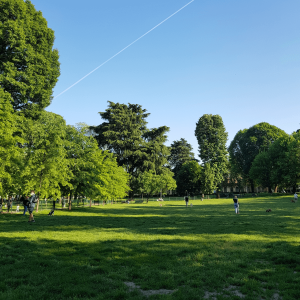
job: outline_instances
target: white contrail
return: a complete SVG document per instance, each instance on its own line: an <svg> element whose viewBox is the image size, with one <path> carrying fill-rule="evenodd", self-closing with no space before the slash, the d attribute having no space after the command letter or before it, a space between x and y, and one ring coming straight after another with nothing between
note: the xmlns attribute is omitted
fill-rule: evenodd
<svg viewBox="0 0 300 300"><path fill-rule="evenodd" d="M114 55L100 65L96 68L80 79L62 92L53 98L54 99L58 97L76 85L91 74L108 62L115 57L132 45L145 36L152 31L165 22L183 9L190 4L196 0L193 0L191 1L185 5L168 17L154 27L138 38L124 48Z"/></svg>

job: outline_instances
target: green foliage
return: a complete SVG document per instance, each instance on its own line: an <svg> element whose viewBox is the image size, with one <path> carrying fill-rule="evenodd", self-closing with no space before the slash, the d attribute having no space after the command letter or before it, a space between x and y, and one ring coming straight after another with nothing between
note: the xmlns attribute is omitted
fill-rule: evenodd
<svg viewBox="0 0 300 300"><path fill-rule="evenodd" d="M53 50L54 38L54 32L47 27L47 22L42 15L42 13L36 10L29 0L0 0L0 84L5 91L9 92L13 100L12 103L15 110L34 109L41 109L47 107L51 101L52 90L56 84L58 76L60 75L58 57L58 50Z"/></svg>
<svg viewBox="0 0 300 300"><path fill-rule="evenodd" d="M146 119L149 115L140 105L134 104L123 104L110 102L105 112L99 112L104 122L96 127L92 127L96 134L96 138L101 149L107 149L113 153L116 157L118 164L126 170L130 176L130 186L132 193L137 192L141 189L138 178L141 173L151 170L158 175L163 172L163 168L167 163L167 158L169 155L169 149L164 144L167 139L166 133L170 130L167 126L151 129L147 129L147 124Z"/></svg>
<svg viewBox="0 0 300 300"><path fill-rule="evenodd" d="M204 164L204 165L202 173L202 177L201 181L202 191L204 194L212 194L215 189L216 191L217 187L217 182L215 178L216 170L215 171L216 166L214 165L212 165L208 162Z"/></svg>
<svg viewBox="0 0 300 300"><path fill-rule="evenodd" d="M194 194L200 194L201 188L202 167L194 160L192 161L188 161L184 163L183 164L180 169L178 173L176 178L177 188L177 193L181 195L185 195L187 193L186 192L191 195Z"/></svg>
<svg viewBox="0 0 300 300"><path fill-rule="evenodd" d="M0 87L0 195L4 193L10 194L11 192L10 186L12 185L12 165L16 159L20 156L20 150L16 144L22 140L14 135L17 130L17 124L21 121L21 117L13 114L13 109L11 103L11 98L9 94L5 92ZM3 180L7 189L3 191Z"/></svg>
<svg viewBox="0 0 300 300"><path fill-rule="evenodd" d="M188 162L192 160L195 160L194 155L192 151L192 146L183 138L179 139L181 140L175 141L170 146L171 150L169 158L168 156L168 161L176 177L181 168L182 165L186 162Z"/></svg>
<svg viewBox="0 0 300 300"><path fill-rule="evenodd" d="M175 190L177 186L176 187L176 182L173 177L175 173L171 172L168 168L163 168L161 173L160 175L154 174L156 173L152 170L141 173L139 177L140 190L148 195L148 198L155 193L157 193L161 192L164 194L169 190Z"/></svg>
<svg viewBox="0 0 300 300"><path fill-rule="evenodd" d="M66 135L65 146L67 153L67 158L69 170L71 171L72 175L69 181L70 185L65 187L65 193L71 197L73 196L84 195L91 197L98 196L105 199L109 198L111 199L124 197L129 188L127 187L128 176L124 169L118 166L114 157L107 151L103 151L98 148L97 142L93 136L89 135L89 128L86 124L80 123L77 127L71 126L67 126Z"/></svg>
<svg viewBox="0 0 300 300"><path fill-rule="evenodd" d="M259 185L260 185L265 188L268 188L268 192L271 192L271 188L277 183L272 182L272 173L274 166L275 161L271 158L270 154L267 150L266 152L262 152L257 155L254 160L252 164L252 166L250 170L249 175L252 180Z"/></svg>
<svg viewBox="0 0 300 300"><path fill-rule="evenodd" d="M221 116L217 115L205 114L199 120L196 125L195 135L198 141L199 147L199 156L204 166L204 171L203 176L210 176L203 181L205 186L204 190L206 191L210 190L211 191L215 189L220 186L228 169L228 154L227 150L226 145L228 134L225 129ZM211 187L207 187L209 183L212 183Z"/></svg>
<svg viewBox="0 0 300 300"><path fill-rule="evenodd" d="M147 129L143 136L144 141L143 145L145 156L142 169L147 170L154 170L156 174L161 174L165 168L168 162L168 157L170 153L169 147L168 147L163 144L167 141L167 137L166 133L169 131L169 127L165 126L158 127L160 128Z"/></svg>
<svg viewBox="0 0 300 300"><path fill-rule="evenodd" d="M251 128L238 131L238 132L231 143L229 147L229 151L231 167L233 172L240 175L246 180L250 182L253 190L254 186L253 180L251 178L249 173L253 162L255 158L259 153L263 151L267 151L272 143L282 136L287 136L287 134L282 130L274 126L264 122L253 126Z"/></svg>
<svg viewBox="0 0 300 300"><path fill-rule="evenodd" d="M68 180L71 174L67 164L66 155L66 151L64 147L64 141L66 133L66 125L64 119L60 116L53 113L42 111L38 120L33 120L29 118L25 119L22 125L23 129L22 136L25 142L22 146L22 156L18 163L13 170L18 184L18 188L16 188L16 192L28 193L32 189L42 197L56 197L60 196L60 186L69 185Z"/></svg>
<svg viewBox="0 0 300 300"><path fill-rule="evenodd" d="M268 151L269 157L273 164L273 167L271 171L271 179L275 184L279 184L283 187L293 187L294 193L297 186L300 182L300 133L294 133L294 134L281 137L272 144Z"/></svg>

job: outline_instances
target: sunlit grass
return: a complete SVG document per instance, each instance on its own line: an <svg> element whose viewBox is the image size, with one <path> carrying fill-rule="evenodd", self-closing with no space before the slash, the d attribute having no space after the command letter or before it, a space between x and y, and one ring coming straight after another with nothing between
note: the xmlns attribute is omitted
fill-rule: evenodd
<svg viewBox="0 0 300 300"><path fill-rule="evenodd" d="M184 201L166 201L161 208L155 201L144 204L118 204L80 208L75 208L72 212L58 210L53 217L47 216L48 211L43 211L35 215L36 223L32 224L27 223L28 218L15 214L0 215L0 299L141 299L145 297L137 290L130 291L124 282L133 282L145 290L169 289L176 291L171 295L152 295L150 299L203 299L205 292L218 293L215 297L223 300L226 295L233 299L240 299L224 287L233 286L248 299L272 299L277 292L283 299L300 299L299 285L300 281L300 230L299 221L300 211L299 204L290 203L289 197L266 197L240 200L240 215L235 215L232 199L192 201L193 207L186 208ZM269 208L273 209L271 213L264 212Z"/></svg>

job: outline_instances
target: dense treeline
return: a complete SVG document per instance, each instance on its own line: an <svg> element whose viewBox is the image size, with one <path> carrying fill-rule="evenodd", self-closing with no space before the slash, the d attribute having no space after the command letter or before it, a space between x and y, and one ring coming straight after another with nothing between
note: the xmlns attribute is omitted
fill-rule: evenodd
<svg viewBox="0 0 300 300"><path fill-rule="evenodd" d="M227 149L228 136L222 118L218 115L205 114L199 118L194 131L199 145L199 155L200 161L196 159L191 146L184 138L173 142L170 147L165 145L169 128L165 126L149 129L147 125L148 112L137 104L124 104L108 102L108 108L99 114L104 121L99 125L92 127L82 124L71 126L59 115L44 110L52 101L52 90L60 76L59 52L53 48L54 32L47 27L47 22L28 0L1 0L0 5L0 196L15 194L27 194L33 188L40 197L55 198L60 196L77 197L81 195L106 199L115 199L138 194L149 197L154 194L163 194L170 190L180 195L220 192L226 186L237 186L241 189L245 185L251 186L251 191L257 185L276 191L279 188L292 187L295 192L300 180L300 132L289 135L280 129L267 123L260 123L248 129L239 130Z"/></svg>
<svg viewBox="0 0 300 300"><path fill-rule="evenodd" d="M59 72L58 50L53 49L54 37L54 32L47 27L47 22L40 12L36 11L30 1L16 0L2 0L0 4L0 148L0 196L15 194L28 194L31 189L35 190L39 197L56 198L62 195L71 197L81 195L105 198L117 198L124 197L129 189L128 184L129 176L123 167L119 166L115 156L108 151L99 149L97 142L86 125L82 124L76 127L67 125L62 117L44 110L52 101L52 90L58 80Z"/></svg>

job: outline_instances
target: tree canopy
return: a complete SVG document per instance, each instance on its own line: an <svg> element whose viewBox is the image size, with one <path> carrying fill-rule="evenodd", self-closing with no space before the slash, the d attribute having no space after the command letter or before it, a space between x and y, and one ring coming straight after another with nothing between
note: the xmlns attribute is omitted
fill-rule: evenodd
<svg viewBox="0 0 300 300"><path fill-rule="evenodd" d="M148 129L146 119L150 114L138 104L125 104L115 103L108 101L108 107L105 112L99 112L104 122L96 127L92 127L95 133L100 148L107 149L116 156L118 164L124 168L130 176L130 186L132 193L140 191L139 181L139 175L144 172L152 170L156 175L160 175L163 171L164 166L168 163L167 159L169 155L169 151L168 147L164 145L167 139L166 133L170 130L167 126L163 126L156 128Z"/></svg>
<svg viewBox="0 0 300 300"><path fill-rule="evenodd" d="M199 147L199 156L204 166L204 175L209 172L210 180L206 181L205 187L210 181L212 184L211 188L206 188L206 190L213 190L217 187L219 187L223 180L224 175L227 171L228 167L228 154L226 145L228 134L225 129L222 118L218 115L204 114L199 120L196 125L195 135L198 141ZM212 171L214 175L210 174Z"/></svg>
<svg viewBox="0 0 300 300"><path fill-rule="evenodd" d="M197 161L193 160L191 161L186 161L181 167L176 177L177 189L178 194L183 195L187 194L186 193L186 192L191 195L200 194L201 188L201 184L202 168Z"/></svg>
<svg viewBox="0 0 300 300"><path fill-rule="evenodd" d="M251 127L251 128L238 131L234 138L229 147L229 151L231 167L233 172L240 175L246 180L250 182L253 192L254 190L254 183L249 173L253 162L255 158L260 152L268 150L272 143L282 136L288 136L285 132L277 127L264 122L258 124Z"/></svg>
<svg viewBox="0 0 300 300"><path fill-rule="evenodd" d="M182 166L185 162L188 162L192 160L195 160L194 155L192 151L192 147L184 138L180 138L182 139L173 142L170 147L170 154L168 158L168 161L172 171L174 172L175 176L176 177Z"/></svg>
<svg viewBox="0 0 300 300"><path fill-rule="evenodd" d="M59 55L57 50L53 49L54 39L54 31L47 27L47 22L40 11L36 11L34 5L28 0L0 0L0 86L11 95L14 110L25 110L30 111L47 107L51 102L52 91L60 74L60 66L58 60Z"/></svg>

